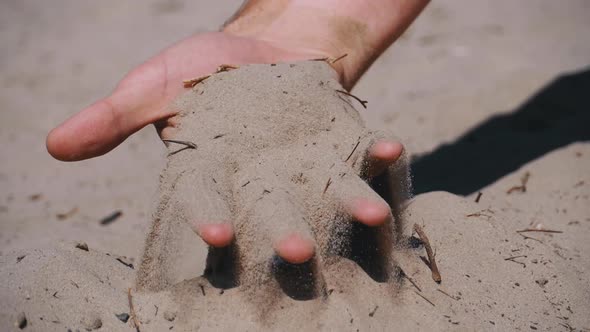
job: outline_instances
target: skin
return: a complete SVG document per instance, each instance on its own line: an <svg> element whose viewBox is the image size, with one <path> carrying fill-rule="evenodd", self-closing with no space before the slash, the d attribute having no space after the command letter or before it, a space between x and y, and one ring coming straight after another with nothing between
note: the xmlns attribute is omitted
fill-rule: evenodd
<svg viewBox="0 0 590 332"><path fill-rule="evenodd" d="M375 0L371 1L349 0L253 0L246 2L219 32L196 34L169 47L126 75L110 95L74 115L49 133L46 143L48 152L57 159L64 161L77 161L102 155L110 151L131 135L149 124L154 124L161 138L165 139L174 137L176 110L169 106L170 102L183 91L182 80L210 74L221 64L274 63L328 57L337 57L346 53L347 57L333 65L341 84L350 90L376 58L399 37L427 4L428 0ZM302 263L313 257L315 249L313 240L296 233L283 235L274 245L275 252L285 260L295 264ZM381 203L358 198L344 205L357 221L372 227L382 225L390 216L390 207ZM404 149L400 142L378 141L367 151L369 159L369 175L378 175L397 160ZM233 240L234 232L230 223L201 223L196 232L208 244L215 247L226 247Z"/></svg>

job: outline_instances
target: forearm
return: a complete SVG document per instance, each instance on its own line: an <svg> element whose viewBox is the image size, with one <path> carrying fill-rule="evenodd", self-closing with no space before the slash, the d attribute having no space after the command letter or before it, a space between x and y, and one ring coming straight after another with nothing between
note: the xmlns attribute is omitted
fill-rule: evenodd
<svg viewBox="0 0 590 332"><path fill-rule="evenodd" d="M335 66L344 87L351 88L376 58L400 36L426 5L429 0L373 0L369 1L355 0L251 0L246 2L224 27L224 31L235 35L253 37L271 42L280 47L297 49L333 57L348 54L346 60L338 62Z"/></svg>

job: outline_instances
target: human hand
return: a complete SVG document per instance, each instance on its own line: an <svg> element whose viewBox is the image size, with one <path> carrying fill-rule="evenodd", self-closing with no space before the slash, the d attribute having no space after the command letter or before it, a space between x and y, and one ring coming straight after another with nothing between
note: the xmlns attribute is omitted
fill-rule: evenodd
<svg viewBox="0 0 590 332"><path fill-rule="evenodd" d="M130 72L117 86L111 95L93 104L51 131L47 138L47 148L50 154L59 160L72 161L90 158L107 153L135 132L152 122L163 139L173 136L176 122L175 117L178 111L168 104L183 90L182 80L211 74L220 64L271 63L338 56L347 53L348 57L334 66L340 83L349 90L377 56L400 35L426 4L427 0L415 1L383 1L384 7L379 8L361 3L352 3L347 6L338 6L330 1L317 2L304 1L282 8L275 8L274 2L266 2L265 6L255 7L266 0L248 2L223 32L215 32L194 35L170 47ZM384 169L398 158L403 148L399 143L392 141L380 141L368 149L368 156L378 168ZM203 228L199 235L208 243L215 246L224 246L231 242L233 230L227 227L223 228L214 225L209 228ZM295 239L293 244L278 245L283 251L282 257L293 257L287 261L305 261L311 254L304 243ZM383 208L369 205L357 205L356 218L375 224L377 219L384 220ZM383 14L387 9L395 12L394 18ZM307 19L309 24L301 25L301 18Z"/></svg>

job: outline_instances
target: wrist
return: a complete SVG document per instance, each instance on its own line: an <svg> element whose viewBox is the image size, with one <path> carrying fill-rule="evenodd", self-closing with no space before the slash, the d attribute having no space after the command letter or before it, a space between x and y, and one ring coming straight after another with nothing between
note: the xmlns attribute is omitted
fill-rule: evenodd
<svg viewBox="0 0 590 332"><path fill-rule="evenodd" d="M330 57L335 58L347 53L346 58L333 65L344 87L350 89L376 58L394 41L398 38L426 4L429 0L378 0L370 1L348 0L294 0L290 1L250 0L224 25L223 31L230 34L262 40L286 50L293 50L301 54L308 54L315 57Z"/></svg>

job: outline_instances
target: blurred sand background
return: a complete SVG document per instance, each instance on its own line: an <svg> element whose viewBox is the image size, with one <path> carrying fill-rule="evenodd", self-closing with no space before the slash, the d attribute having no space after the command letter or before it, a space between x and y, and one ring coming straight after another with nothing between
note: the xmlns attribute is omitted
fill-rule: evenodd
<svg viewBox="0 0 590 332"><path fill-rule="evenodd" d="M353 91L370 103L365 116L370 127L390 129L404 140L414 159L416 193L443 190L472 197L479 191L484 192L480 202L486 206L500 199L513 210L525 211L523 225L541 223L548 228L557 221L587 271L590 267L587 256L590 218L588 199L590 180L590 101L590 2L582 0L525 2L449 0L432 2L407 33L377 61ZM240 1L109 1L91 2L69 1L4 1L0 3L0 254L5 254L13 250L54 245L61 242L84 241L93 249L139 259L153 204L165 150L152 127L145 128L106 156L76 163L64 163L53 160L45 150L45 135L58 123L109 92L126 72L173 42L195 32L215 29L239 7ZM525 170L531 172L528 191L513 203L506 203L505 190L518 183ZM100 225L100 219L119 209L124 215L108 226ZM573 189L575 193L564 195L560 188Z"/></svg>

